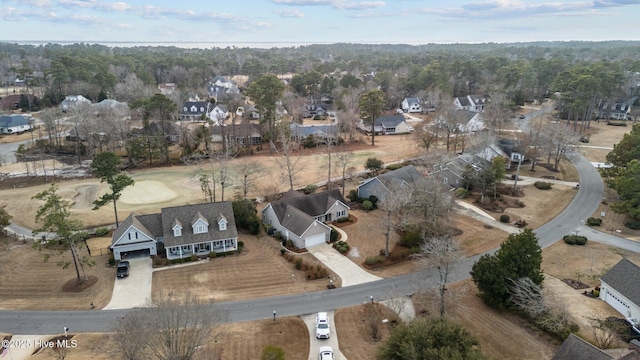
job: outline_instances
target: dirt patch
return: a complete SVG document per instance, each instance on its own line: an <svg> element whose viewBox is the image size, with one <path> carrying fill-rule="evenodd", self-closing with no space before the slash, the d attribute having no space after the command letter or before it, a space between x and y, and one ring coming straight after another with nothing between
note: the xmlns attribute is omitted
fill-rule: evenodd
<svg viewBox="0 0 640 360"><path fill-rule="evenodd" d="M96 185L83 185L77 187L76 190L77 193L72 197L73 204L71 209L89 209L94 207L94 202L97 198L98 188L100 188Z"/></svg>
<svg viewBox="0 0 640 360"><path fill-rule="evenodd" d="M563 282L570 286L574 289L578 290L582 289L586 289L590 287L580 281L572 279L562 279Z"/></svg>
<svg viewBox="0 0 640 360"><path fill-rule="evenodd" d="M84 278L81 282L77 282L77 278L70 279L63 285L62 290L63 292L78 293L82 292L90 288L98 282L98 278L92 275L87 277L86 281Z"/></svg>

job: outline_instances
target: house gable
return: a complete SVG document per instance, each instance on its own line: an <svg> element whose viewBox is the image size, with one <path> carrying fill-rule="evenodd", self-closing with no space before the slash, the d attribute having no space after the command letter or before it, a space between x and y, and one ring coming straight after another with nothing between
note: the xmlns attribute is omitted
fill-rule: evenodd
<svg viewBox="0 0 640 360"><path fill-rule="evenodd" d="M147 242L155 242L156 240L142 230L132 225L123 232L119 238L112 242L111 248L119 246L129 245L138 243Z"/></svg>
<svg viewBox="0 0 640 360"><path fill-rule="evenodd" d="M600 279L612 288L632 302L636 306L640 307L640 267L628 260L623 258L606 273Z"/></svg>

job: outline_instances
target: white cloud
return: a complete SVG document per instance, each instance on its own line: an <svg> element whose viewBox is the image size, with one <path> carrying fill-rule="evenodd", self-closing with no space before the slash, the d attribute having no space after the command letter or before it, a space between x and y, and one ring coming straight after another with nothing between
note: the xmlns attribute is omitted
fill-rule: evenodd
<svg viewBox="0 0 640 360"><path fill-rule="evenodd" d="M373 9L381 7L383 7L387 4L383 1L365 1L361 2L354 2L346 3L336 6L343 9L352 10L366 10Z"/></svg>
<svg viewBox="0 0 640 360"><path fill-rule="evenodd" d="M287 5L292 6L329 6L333 5L338 1L332 0L272 0L271 2L275 4Z"/></svg>
<svg viewBox="0 0 640 360"><path fill-rule="evenodd" d="M291 10L287 10L279 11L275 12L282 17L289 18L300 18L304 17L304 13L297 9L293 9Z"/></svg>

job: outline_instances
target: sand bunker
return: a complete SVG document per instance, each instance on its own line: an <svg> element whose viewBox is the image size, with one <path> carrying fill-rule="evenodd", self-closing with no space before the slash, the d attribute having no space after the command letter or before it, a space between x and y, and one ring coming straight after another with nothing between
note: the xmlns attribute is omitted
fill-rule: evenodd
<svg viewBox="0 0 640 360"><path fill-rule="evenodd" d="M93 202L97 199L98 185L83 185L76 188L77 193L73 197L73 209L86 209L93 208L94 206Z"/></svg>
<svg viewBox="0 0 640 360"><path fill-rule="evenodd" d="M123 190L122 195L119 201L128 204L138 204L142 203L147 204L165 202L177 198L178 194L159 181L151 180L147 180L143 181L136 181L134 185L128 187Z"/></svg>

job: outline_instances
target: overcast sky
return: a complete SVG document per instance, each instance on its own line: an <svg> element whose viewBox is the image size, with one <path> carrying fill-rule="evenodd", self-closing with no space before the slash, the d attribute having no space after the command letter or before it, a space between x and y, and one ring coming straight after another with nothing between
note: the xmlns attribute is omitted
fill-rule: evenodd
<svg viewBox="0 0 640 360"><path fill-rule="evenodd" d="M143 43L150 42L188 42L206 47L231 45L269 47L273 44L299 44L349 42L356 43L402 43L409 44L553 41L558 40L640 40L640 0L388 0L384 1L316 0L139 0L114 1L94 0L0 0L0 41L102 42L117 42Z"/></svg>

